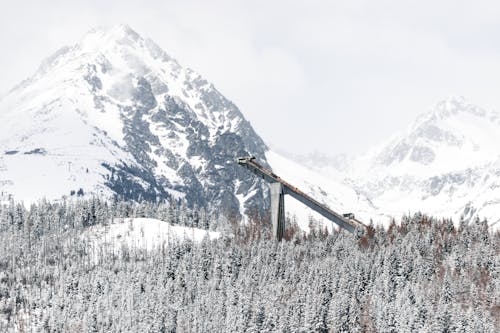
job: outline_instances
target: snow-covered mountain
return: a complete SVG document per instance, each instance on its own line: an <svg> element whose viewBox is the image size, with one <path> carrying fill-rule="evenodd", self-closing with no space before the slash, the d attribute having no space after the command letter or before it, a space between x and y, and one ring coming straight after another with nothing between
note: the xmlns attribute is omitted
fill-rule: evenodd
<svg viewBox="0 0 500 333"><path fill-rule="evenodd" d="M452 217L457 223L462 216L467 220L476 217L487 218L492 226L500 222L500 114L485 110L468 102L462 97L451 97L436 104L430 111L419 116L413 124L384 143L374 148L364 155L353 158L342 157L333 160L344 162L324 164L318 166L310 165L316 171L336 178L343 177L344 183L367 197L380 216L390 216L398 218L405 214L419 211L441 217Z"/></svg>
<svg viewBox="0 0 500 333"><path fill-rule="evenodd" d="M233 162L239 156L254 155L265 164L265 153L267 147L235 105L223 96L215 87L194 71L182 67L151 40L143 38L125 24L106 29L94 29L75 45L64 47L45 60L34 75L17 86L0 101L0 191L3 198L10 195L19 200L31 201L41 197L54 198L92 193L138 200L158 200L172 197L184 199L191 205L205 205L209 202L222 208L247 207L253 204L266 205L267 187Z"/></svg>

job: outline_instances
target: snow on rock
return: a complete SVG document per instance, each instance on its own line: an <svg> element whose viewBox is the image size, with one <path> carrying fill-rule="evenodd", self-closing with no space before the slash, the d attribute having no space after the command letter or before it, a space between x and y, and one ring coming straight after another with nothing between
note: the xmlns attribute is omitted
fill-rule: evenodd
<svg viewBox="0 0 500 333"><path fill-rule="evenodd" d="M216 239L220 237L220 233L201 229L175 225L160 220L149 218L129 218L119 219L115 218L110 225L98 225L90 227L82 234L82 238L88 240L96 251L103 249L117 253L121 253L123 247L141 249L150 251L167 245L171 241L180 241L187 240L195 242L200 242L206 237L211 240Z"/></svg>

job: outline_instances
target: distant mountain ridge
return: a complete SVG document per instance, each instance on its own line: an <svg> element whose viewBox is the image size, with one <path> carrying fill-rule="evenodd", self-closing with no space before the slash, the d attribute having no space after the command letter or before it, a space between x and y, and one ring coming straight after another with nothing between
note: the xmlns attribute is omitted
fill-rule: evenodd
<svg viewBox="0 0 500 333"><path fill-rule="evenodd" d="M496 112L483 109L469 102L463 97L451 97L437 103L431 110L420 115L406 130L394 136L385 143L375 147L366 154L355 157L340 156L345 163L340 166L338 162L318 167L310 165L313 170L332 176L368 198L373 205L373 209L380 215L399 217L405 214L418 211L441 217L453 218L457 223L461 218L468 220L476 217L487 218L492 225L497 225L500 220L500 134L500 115Z"/></svg>

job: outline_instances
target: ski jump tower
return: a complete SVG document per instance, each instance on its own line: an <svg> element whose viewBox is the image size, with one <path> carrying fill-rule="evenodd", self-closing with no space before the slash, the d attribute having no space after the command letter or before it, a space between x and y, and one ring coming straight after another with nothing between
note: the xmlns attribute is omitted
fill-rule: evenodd
<svg viewBox="0 0 500 333"><path fill-rule="evenodd" d="M312 209L331 221L335 223L340 227L352 233L358 228L366 229L366 227L362 222L357 220L352 213L344 214L339 214L330 209L282 179L271 171L265 168L256 162L254 157L243 157L238 159L238 164L248 169L270 184L271 200L271 217L274 237L281 242L285 232L285 221L284 198L285 194L288 194L308 207Z"/></svg>

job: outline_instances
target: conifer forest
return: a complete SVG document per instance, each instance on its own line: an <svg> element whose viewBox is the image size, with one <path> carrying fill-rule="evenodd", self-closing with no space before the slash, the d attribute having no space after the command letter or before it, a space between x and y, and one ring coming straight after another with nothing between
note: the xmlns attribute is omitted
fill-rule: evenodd
<svg viewBox="0 0 500 333"><path fill-rule="evenodd" d="M449 220L439 220L420 214L404 217L387 228L371 227L367 233L355 235L342 231L329 232L311 221L311 232L305 235L289 218L286 240L278 243L271 238L267 216L256 215L245 224L237 223L235 218L213 214L197 208L190 209L174 203L147 203L111 202L93 198L58 203L41 201L28 207L12 202L0 208L0 332L500 332L500 234L491 232L486 221L460 222L455 225ZM221 232L217 239L206 237L200 242L177 239L148 250L139 247L123 245L118 252L81 237L87 229L100 225L105 227L113 217L144 217L155 218L174 224Z"/></svg>

